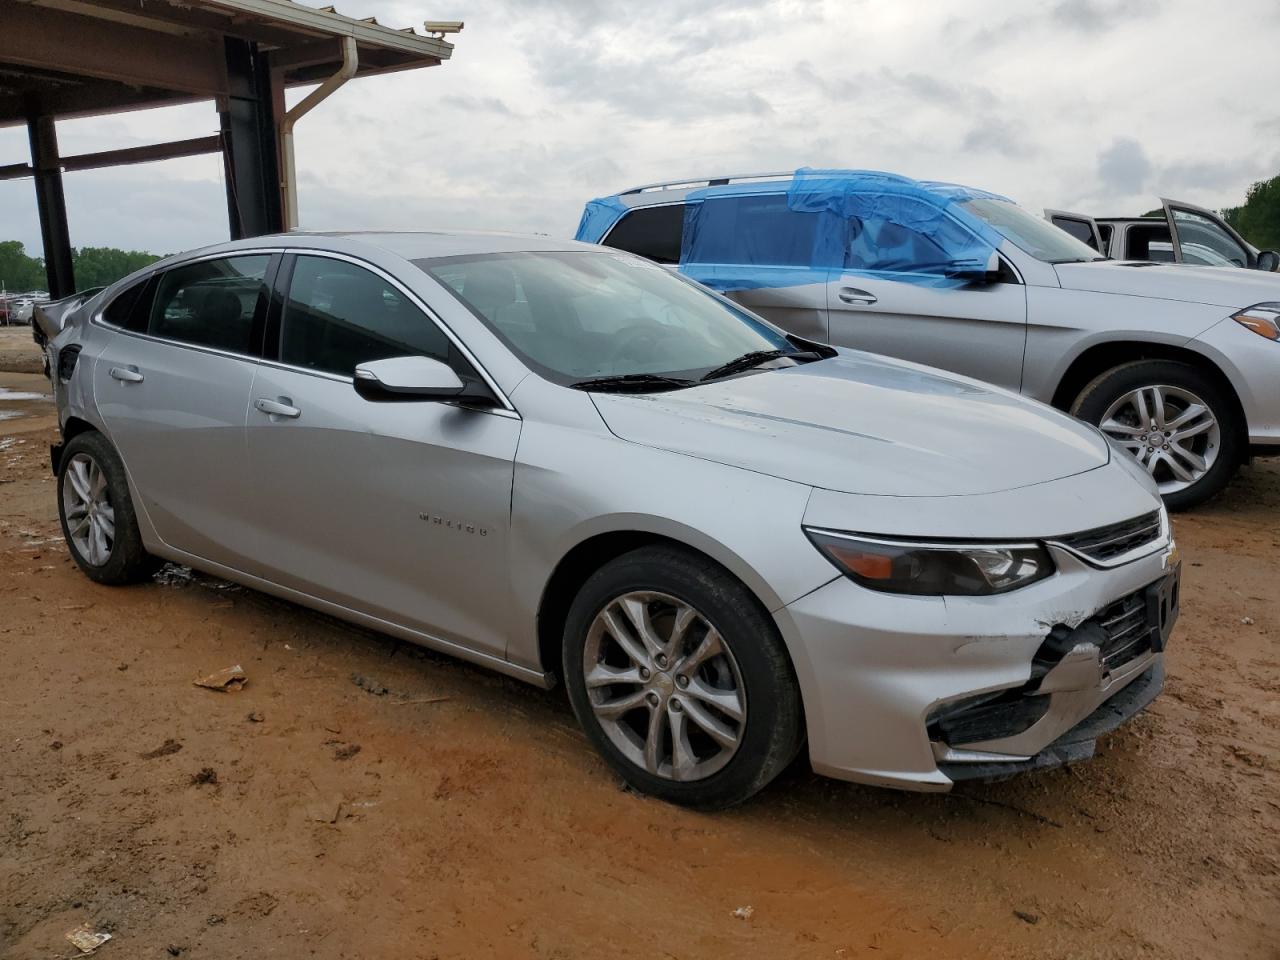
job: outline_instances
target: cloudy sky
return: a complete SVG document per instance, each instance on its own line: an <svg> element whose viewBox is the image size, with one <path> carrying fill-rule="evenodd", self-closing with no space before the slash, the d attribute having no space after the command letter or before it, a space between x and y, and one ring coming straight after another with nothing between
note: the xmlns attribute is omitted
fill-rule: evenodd
<svg viewBox="0 0 1280 960"><path fill-rule="evenodd" d="M1047 205L1106 214L1140 214L1164 194L1215 208L1240 202L1248 183L1280 172L1280 101L1272 90L1280 35L1280 5L1273 0L1051 0L1047 2L884 0L655 0L639 5L607 0L334 0L342 13L401 27L429 18L466 20L452 60L440 67L353 82L299 123L297 134L301 226L308 229L453 227L496 228L571 236L585 199L655 179L789 169L803 165L873 168L976 185L1011 196L1035 211ZM227 238L220 161L203 157L66 176L73 243L172 252ZM204 135L218 129L212 103L59 123L61 150L68 154ZM39 233L30 181L0 182L0 239L17 238L38 252ZM0 129L0 164L26 160L25 129Z"/></svg>

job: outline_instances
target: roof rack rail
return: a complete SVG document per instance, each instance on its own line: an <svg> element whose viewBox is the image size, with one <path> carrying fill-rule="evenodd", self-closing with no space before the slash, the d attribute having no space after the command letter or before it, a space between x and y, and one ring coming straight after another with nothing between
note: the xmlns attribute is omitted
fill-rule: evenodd
<svg viewBox="0 0 1280 960"><path fill-rule="evenodd" d="M690 188L726 185L735 182L744 182L777 179L791 179L794 175L794 171L786 171L703 178L687 178L646 184L620 191L618 196L669 189Z"/></svg>

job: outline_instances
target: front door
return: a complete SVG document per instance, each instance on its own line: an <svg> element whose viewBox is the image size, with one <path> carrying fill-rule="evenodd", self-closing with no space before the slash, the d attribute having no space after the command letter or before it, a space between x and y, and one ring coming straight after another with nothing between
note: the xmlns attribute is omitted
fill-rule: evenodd
<svg viewBox="0 0 1280 960"><path fill-rule="evenodd" d="M94 398L110 437L123 459L143 509L162 540L170 546L212 561L239 567L254 551L256 531L244 508L249 490L244 446L246 411L259 352L266 299L269 254L249 254L203 260L175 267L149 281L124 317L106 317L121 326L108 340L94 367ZM118 298L132 297L133 289Z"/></svg>
<svg viewBox="0 0 1280 960"><path fill-rule="evenodd" d="M1045 209L1045 217L1053 224L1104 255L1107 254L1099 226L1093 217L1059 210Z"/></svg>
<svg viewBox="0 0 1280 960"><path fill-rule="evenodd" d="M1214 266L1252 267L1256 266L1256 257L1241 237L1218 216L1207 210L1177 201L1162 200L1172 237L1174 259L1180 263Z"/></svg>
<svg viewBox="0 0 1280 960"><path fill-rule="evenodd" d="M1026 290L1007 265L1002 265L1001 279L990 282L965 282L948 277L942 268L950 258L930 237L905 225L886 220L865 224L852 218L844 269L829 272L827 296L831 344L893 356L959 373L1019 391L1026 337Z"/></svg>
<svg viewBox="0 0 1280 960"><path fill-rule="evenodd" d="M445 361L465 375L475 373L436 323L389 277L350 260L300 254L281 269L285 296L278 343L271 343L252 385L247 436L254 487L253 507L261 535L260 572L273 581L346 607L499 657L505 654L506 637L502 626L508 605L507 546L514 459L521 423L512 413L430 401L376 402L360 398L351 382L356 364L392 356L424 355Z"/></svg>

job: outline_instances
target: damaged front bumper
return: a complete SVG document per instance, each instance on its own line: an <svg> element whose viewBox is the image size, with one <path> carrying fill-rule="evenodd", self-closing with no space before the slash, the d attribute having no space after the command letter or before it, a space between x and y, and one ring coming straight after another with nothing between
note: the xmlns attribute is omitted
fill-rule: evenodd
<svg viewBox="0 0 1280 960"><path fill-rule="evenodd" d="M792 648L803 692L813 766L818 772L843 779L918 790L947 790L958 780L994 779L1091 757L1097 737L1123 723L1157 696L1163 681L1163 649L1178 613L1179 574L1175 548L1169 542L1150 555L1104 571L1061 549L1050 547L1059 572L1041 583L998 597L884 597L841 578L786 607L779 620Z"/></svg>

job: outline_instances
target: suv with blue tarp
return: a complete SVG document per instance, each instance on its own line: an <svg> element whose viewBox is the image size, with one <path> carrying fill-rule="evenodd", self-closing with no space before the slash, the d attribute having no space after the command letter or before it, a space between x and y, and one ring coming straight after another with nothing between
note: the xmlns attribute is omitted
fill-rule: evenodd
<svg viewBox="0 0 1280 960"><path fill-rule="evenodd" d="M998 194L952 184L917 180L879 171L802 169L793 172L686 180L640 186L587 203L575 238L638 254L671 266L801 337L903 358L965 374L1046 401L1094 423L1148 468L1171 507L1188 507L1218 492L1250 454L1280 453L1280 346L1280 332L1280 276L1136 261L1114 261Z"/></svg>

